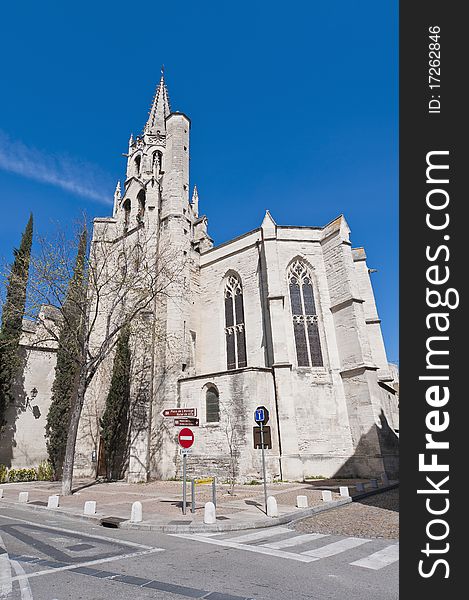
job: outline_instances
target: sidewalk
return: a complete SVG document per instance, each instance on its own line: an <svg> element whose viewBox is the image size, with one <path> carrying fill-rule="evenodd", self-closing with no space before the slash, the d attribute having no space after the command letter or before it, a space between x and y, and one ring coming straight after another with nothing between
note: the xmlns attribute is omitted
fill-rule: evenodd
<svg viewBox="0 0 469 600"><path fill-rule="evenodd" d="M369 480L313 480L302 483L272 483L267 486L268 495L276 497L278 508L278 518L267 517L264 511L264 491L262 485L236 485L234 496L229 495L229 485L216 484L217 524L209 525L203 523L205 502L212 501L212 484L196 484L195 513L191 512L191 485L187 485L187 506L186 515L182 515L182 481L161 481L138 484L119 482L76 481L74 485L75 493L71 496L61 496L59 509L47 509L48 496L60 494L61 482L37 482L0 484L3 495L0 504L31 510L45 511L96 522L107 521L109 526L131 529L154 530L173 533L229 531L265 527L286 523L349 503L354 496L363 498L363 493L356 493L355 485L360 482L365 484L366 492L377 493L370 488ZM141 502L143 509L143 522L130 523L131 506L134 501ZM96 501L96 514L88 517L83 514L84 503L91 500ZM296 508L296 495L305 495L308 499L308 509ZM331 490L333 500L325 503L322 499L322 490ZM29 492L28 504L18 502L19 492ZM341 497L338 486L348 486L351 497ZM396 482L390 482L389 486L379 485L379 492L396 486Z"/></svg>

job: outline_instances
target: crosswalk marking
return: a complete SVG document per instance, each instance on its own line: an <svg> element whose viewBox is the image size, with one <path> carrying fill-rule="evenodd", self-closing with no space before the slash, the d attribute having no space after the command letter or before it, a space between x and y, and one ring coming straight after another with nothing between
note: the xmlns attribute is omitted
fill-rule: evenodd
<svg viewBox="0 0 469 600"><path fill-rule="evenodd" d="M224 540L216 539L212 537L206 539L203 535L193 534L169 534L176 537L188 539L235 549L263 554L280 558L284 558L301 562L309 563L320 559L284 551L267 548L260 546L250 545L237 543L231 540Z"/></svg>
<svg viewBox="0 0 469 600"><path fill-rule="evenodd" d="M343 553L371 542L378 544L382 544L384 540L380 541L371 539L347 537L324 545L302 552L293 547L329 537L329 535L317 533L294 535L296 531L284 527L278 526L263 530L257 530L248 534L220 539L219 535L227 534L227 532L219 532L208 535L204 533L196 534L169 534L172 536L244 551L253 552L273 557L292 560L308 564L316 561ZM398 561L398 544L394 543L364 558L348 563L354 567L360 567L378 570ZM265 537L282 536L280 535L291 534L283 539L264 542Z"/></svg>
<svg viewBox="0 0 469 600"><path fill-rule="evenodd" d="M0 597L6 596L12 592L12 583L11 570L9 556L6 550L6 547L0 534Z"/></svg>
<svg viewBox="0 0 469 600"><path fill-rule="evenodd" d="M260 531L258 530L253 533L243 535L229 538L231 542L242 543L249 542L286 533L290 533L294 530L281 526L264 529Z"/></svg>
<svg viewBox="0 0 469 600"><path fill-rule="evenodd" d="M319 558L326 558L343 552L371 541L370 539L357 538L349 537L315 549L301 553L304 555Z"/></svg>
<svg viewBox="0 0 469 600"><path fill-rule="evenodd" d="M299 535L272 543L262 544L263 547L275 549L280 549L297 545L303 544L309 541L329 536L327 534L313 533L311 534L307 534Z"/></svg>
<svg viewBox="0 0 469 600"><path fill-rule="evenodd" d="M352 565L366 568L376 570L380 569L395 562L399 559L399 544L393 544L364 558L351 563Z"/></svg>
<svg viewBox="0 0 469 600"><path fill-rule="evenodd" d="M19 580L19 585L21 597L21 600L33 600L32 592L29 583L28 579L26 578L26 574L22 566L16 561L12 560L11 564L17 576L21 576L25 578Z"/></svg>

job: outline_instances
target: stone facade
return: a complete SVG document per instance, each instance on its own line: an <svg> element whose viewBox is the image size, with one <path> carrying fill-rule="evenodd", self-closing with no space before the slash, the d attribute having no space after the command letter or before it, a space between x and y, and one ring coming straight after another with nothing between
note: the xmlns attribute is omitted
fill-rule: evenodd
<svg viewBox="0 0 469 600"><path fill-rule="evenodd" d="M47 331L57 327L60 319L60 313L52 306L42 306L37 322L23 320L23 330L20 342L21 374L15 385L15 404L9 408L6 414L7 424L0 439L0 464L16 468L37 467L40 462L47 459L47 454L44 434L47 415L50 403L52 384L55 376L56 354L56 345Z"/></svg>
<svg viewBox="0 0 469 600"><path fill-rule="evenodd" d="M133 363L130 449L127 473L130 482L155 477L169 478L180 476L181 462L177 441L178 427L160 413L166 408L196 408L200 424L194 428L195 441L188 463L189 472L199 476L216 475L225 481L233 471L238 480L258 479L261 472L261 452L253 447L254 409L261 404L269 408L272 448L266 451L268 478L299 479L309 476L397 475L398 394L387 359L364 249L351 247L349 227L343 215L322 227L289 227L277 225L268 210L260 227L215 248L207 230L207 218L200 214L197 188L189 195L189 148L190 120L183 113L171 113L165 81L161 79L142 135L129 141L126 182L115 190L113 217L94 220L93 249L109 247L145 248L146 265L156 264L163 248L177 254L178 276L168 285L168 293L158 298L140 318L139 334L133 336ZM78 476L95 476L100 443L98 425L109 385L112 362L111 356L102 365L87 394L80 427L75 468ZM106 318L106 305L100 309L103 326ZM99 325L92 343L100 344Z"/></svg>

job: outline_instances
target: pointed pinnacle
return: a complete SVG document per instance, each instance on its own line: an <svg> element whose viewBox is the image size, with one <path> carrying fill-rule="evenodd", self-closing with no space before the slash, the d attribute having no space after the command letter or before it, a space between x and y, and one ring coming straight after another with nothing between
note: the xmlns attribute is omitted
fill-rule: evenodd
<svg viewBox="0 0 469 600"><path fill-rule="evenodd" d="M154 95L147 122L144 129L147 132L154 130L164 131L165 127L165 119L171 112L170 108L169 97L164 77L164 65L162 68L162 74Z"/></svg>

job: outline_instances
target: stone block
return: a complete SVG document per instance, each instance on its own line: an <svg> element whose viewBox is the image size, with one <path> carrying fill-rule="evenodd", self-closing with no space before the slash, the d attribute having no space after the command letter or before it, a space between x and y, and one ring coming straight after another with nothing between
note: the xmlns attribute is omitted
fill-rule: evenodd
<svg viewBox="0 0 469 600"><path fill-rule="evenodd" d="M29 499L29 493L27 492L20 492L19 494L18 501L22 503L27 503Z"/></svg>
<svg viewBox="0 0 469 600"><path fill-rule="evenodd" d="M270 495L267 499L267 516L272 517L278 517L278 508L276 498Z"/></svg>
<svg viewBox="0 0 469 600"><path fill-rule="evenodd" d="M96 501L86 501L84 505L84 515L94 515L96 512Z"/></svg>
<svg viewBox="0 0 469 600"><path fill-rule="evenodd" d="M349 489L347 486L340 486L339 491L340 491L340 495L344 497L348 497L350 496Z"/></svg>
<svg viewBox="0 0 469 600"><path fill-rule="evenodd" d="M59 507L59 495L51 495L50 497L49 495L47 507L49 509L54 509Z"/></svg>
<svg viewBox="0 0 469 600"><path fill-rule="evenodd" d="M360 482L356 484L356 491L359 492L364 492L365 490L364 484Z"/></svg>
<svg viewBox="0 0 469 600"><path fill-rule="evenodd" d="M308 499L306 495L298 495L297 498L297 502L296 504L298 508L307 508L308 506Z"/></svg>
<svg viewBox="0 0 469 600"><path fill-rule="evenodd" d="M372 489L378 489L378 481L377 479L373 479L371 480L370 481L370 485Z"/></svg>
<svg viewBox="0 0 469 600"><path fill-rule="evenodd" d="M322 493L322 500L325 502L331 502L332 500L332 492L329 490L323 490Z"/></svg>
<svg viewBox="0 0 469 600"><path fill-rule="evenodd" d="M141 502L137 501L132 504L130 521L134 523L143 521L143 515L142 506Z"/></svg>
<svg viewBox="0 0 469 600"><path fill-rule="evenodd" d="M204 523L207 524L212 524L216 523L216 510L215 506L212 502L208 502L205 504L204 511Z"/></svg>

